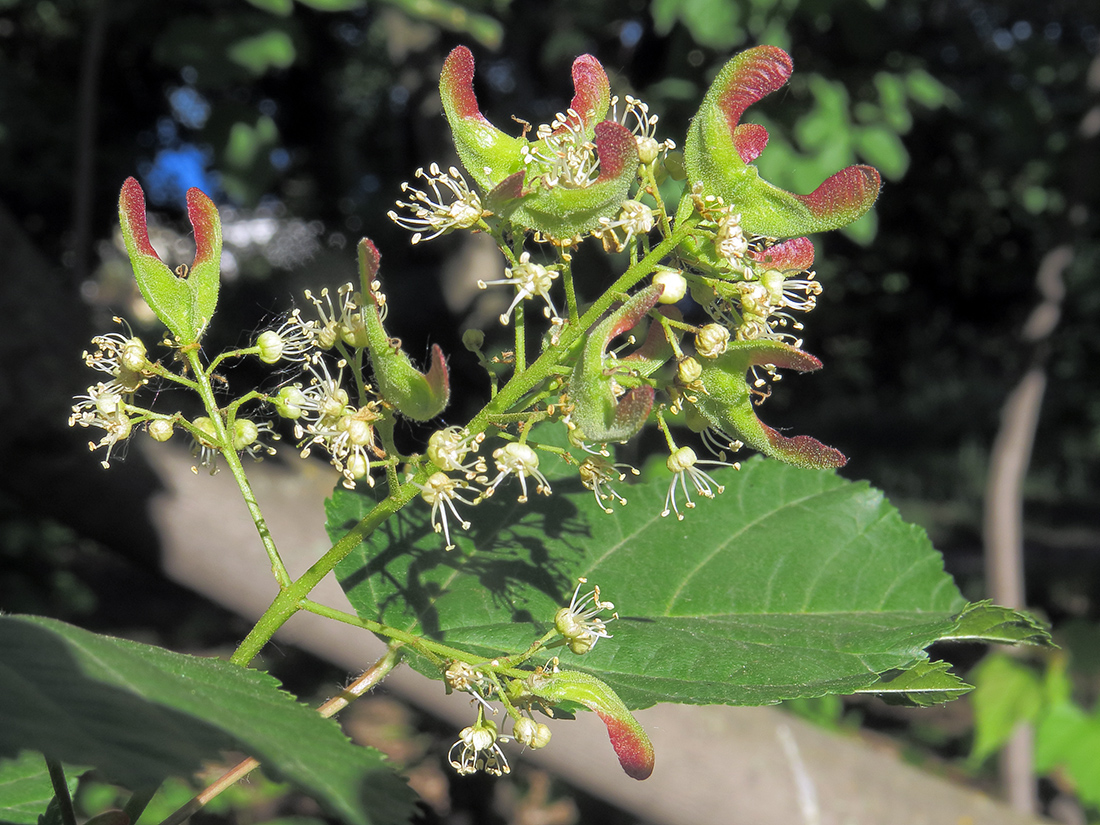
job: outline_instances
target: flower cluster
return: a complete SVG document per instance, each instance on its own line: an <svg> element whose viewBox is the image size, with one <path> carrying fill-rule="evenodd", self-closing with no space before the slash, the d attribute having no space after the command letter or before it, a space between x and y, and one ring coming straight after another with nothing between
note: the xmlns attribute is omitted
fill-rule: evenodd
<svg viewBox="0 0 1100 825"><path fill-rule="evenodd" d="M481 330L469 330L462 340L487 373L491 399L464 427L444 422L452 375L441 347L434 345L422 371L385 328L388 305L380 277L381 254L368 238L357 244L359 282L305 294L306 303L257 335L253 344L205 360L201 340L217 305L222 228L216 207L197 189L186 195L198 249L193 266L170 269L149 244L142 188L131 178L120 194L121 227L141 293L168 329L173 359L150 361L144 342L129 333L99 336L85 362L105 377L75 399L70 425L102 429L106 459L140 424L159 442L181 427L190 434L197 463L213 471L220 456L239 474L239 457L273 453L274 427L257 413L270 409L291 424L300 455L324 452L348 489L384 478L391 511L417 498L447 551L472 524L470 509L513 490L520 505L560 487L558 471L576 472L598 509L610 515L627 503L625 480L640 471L614 459L610 445L628 443L653 424L664 434L670 480L660 517L677 516L724 492L720 477L703 468L740 466L728 458L744 447L804 468L843 466L844 455L808 436L786 436L762 422L756 412L783 370L814 371L822 362L802 349L802 319L821 295L809 234L845 226L868 212L877 196L881 179L869 166L848 166L805 196L784 191L763 180L753 163L767 145L766 129L739 121L748 106L785 84L793 68L788 54L764 45L737 55L721 70L688 129L681 154L672 140L658 137L658 118L641 99L611 97L609 77L594 56L582 55L572 63L573 99L550 122L509 135L483 116L473 89L474 55L460 46L446 58L440 80L441 99L461 166L419 168L388 216L418 243L463 230L489 234L501 249L503 273L477 284L511 289L509 306L498 318L515 343L495 350ZM513 740L535 749L550 743L550 729L533 715L559 705L588 707L604 721L627 775L643 780L653 769L652 745L615 692L591 674L559 668L557 659L532 671L526 663L546 647L584 656L610 635L614 605L581 577L568 604L555 611L551 629L525 653L484 661L454 648L435 656L447 686L470 695L478 713L447 754L459 774L510 772L501 745ZM191 418L136 406L135 397L155 379L199 394L206 414ZM223 363L251 356L278 371L278 390L231 395ZM593 302L578 246L597 244L622 271ZM413 429L404 420L434 427L426 445L398 448ZM680 427L715 457L705 460L672 429ZM513 721L510 736L498 731L496 701ZM679 204L664 201L676 180L683 183ZM561 459L554 469L542 463L550 455Z"/></svg>
<svg viewBox="0 0 1100 825"><path fill-rule="evenodd" d="M503 684L497 673L506 666L499 659L477 664L458 660L448 663L442 674L448 689L468 693L477 707L475 723L464 728L448 752L448 763L461 775L483 772L497 776L511 772L501 745L513 741L535 750L547 746L551 739L550 727L534 718L533 709L538 708L553 718L553 705L565 700L587 705L608 688L600 683L601 691L593 691L592 677L561 669L555 657L546 665L529 672L527 679L513 679ZM598 585L581 597L581 590L588 580L580 578L569 605L558 610L554 617L554 630L542 641L547 642L555 635L576 655L587 654L600 638L611 638L605 624L618 617L615 613L605 621L598 614L614 608L612 602L602 601ZM607 721L609 731L641 730L625 708L604 700L598 709L611 712L600 716ZM491 704L494 700L500 702L512 722L511 736L499 736L498 725L485 714L497 715L500 711ZM579 684L572 683L582 676Z"/></svg>

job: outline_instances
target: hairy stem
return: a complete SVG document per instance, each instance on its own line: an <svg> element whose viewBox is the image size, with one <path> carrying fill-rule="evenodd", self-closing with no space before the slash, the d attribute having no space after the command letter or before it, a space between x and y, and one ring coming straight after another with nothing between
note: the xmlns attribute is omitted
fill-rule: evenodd
<svg viewBox="0 0 1100 825"><path fill-rule="evenodd" d="M197 388L222 447L221 452L239 488L270 561L272 572L281 589L290 584L291 578L285 567L244 470L236 450L232 449L232 440L227 431L214 396L208 375L202 368L197 351L188 349L187 354L188 361L197 379Z"/></svg>

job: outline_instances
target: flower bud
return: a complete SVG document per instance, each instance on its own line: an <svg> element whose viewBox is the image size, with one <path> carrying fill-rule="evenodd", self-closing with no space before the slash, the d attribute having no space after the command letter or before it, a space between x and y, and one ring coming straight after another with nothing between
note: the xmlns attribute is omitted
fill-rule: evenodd
<svg viewBox="0 0 1100 825"><path fill-rule="evenodd" d="M122 348L119 359L120 365L127 370L136 373L142 372L148 364L145 346L141 340L135 337L129 339Z"/></svg>
<svg viewBox="0 0 1100 825"><path fill-rule="evenodd" d="M234 450L242 450L256 441L259 436L259 428L254 422L248 419L238 418L233 421L233 429L232 444Z"/></svg>
<svg viewBox="0 0 1100 825"><path fill-rule="evenodd" d="M471 328L465 331L462 336L462 342L464 347L469 351L475 353L479 353L484 345L485 335L481 329Z"/></svg>
<svg viewBox="0 0 1100 825"><path fill-rule="evenodd" d="M725 352L728 347L730 336L729 330L720 324L713 323L703 326L696 335L695 342L696 351L699 356L708 359L716 358Z"/></svg>
<svg viewBox="0 0 1100 825"><path fill-rule="evenodd" d="M303 414L302 405L308 401L301 388L297 386L283 386L272 401L279 416L291 420L296 420Z"/></svg>
<svg viewBox="0 0 1100 825"><path fill-rule="evenodd" d="M280 360L283 350L283 340L281 336L273 330L266 330L257 337L256 345L260 350L259 359L266 364L275 364Z"/></svg>
<svg viewBox="0 0 1100 825"><path fill-rule="evenodd" d="M548 726L527 717L523 717L515 721L512 733L513 738L518 742L533 749L540 749L548 745L551 737L551 732Z"/></svg>
<svg viewBox="0 0 1100 825"><path fill-rule="evenodd" d="M214 423L209 417L201 416L194 419L193 424L201 433L200 442L204 442L204 446L215 446L217 439L217 433L215 429Z"/></svg>
<svg viewBox="0 0 1100 825"><path fill-rule="evenodd" d="M691 356L680 359L677 365L677 383L681 386L691 386L698 380L702 372L702 368L699 362Z"/></svg>
<svg viewBox="0 0 1100 825"><path fill-rule="evenodd" d="M151 438L158 442L166 442L172 437L174 430L173 424L169 421L161 419L157 419L149 422L147 430Z"/></svg>
<svg viewBox="0 0 1100 825"><path fill-rule="evenodd" d="M682 273L678 271L663 270L656 273L652 279L652 284L662 286L664 291L657 301L662 304L676 304L686 296L688 284Z"/></svg>

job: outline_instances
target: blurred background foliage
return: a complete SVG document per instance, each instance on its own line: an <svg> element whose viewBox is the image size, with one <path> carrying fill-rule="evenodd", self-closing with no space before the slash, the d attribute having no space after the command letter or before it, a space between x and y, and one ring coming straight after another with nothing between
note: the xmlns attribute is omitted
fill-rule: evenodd
<svg viewBox="0 0 1100 825"><path fill-rule="evenodd" d="M112 599L131 578L159 595L140 606L154 616L164 594L186 599L156 578L156 532L142 520L140 501L155 484L138 456L104 474L84 450L85 435L64 427L71 396L89 383L78 354L115 313L144 322L115 233L118 187L134 173L161 217L156 230L189 261L182 194L199 185L225 210L226 282L210 349L241 343L304 289L340 283L354 276L354 242L366 234L379 244L391 310L390 328L414 354L438 341L452 357L457 421L481 398L485 379L459 341L464 328L494 317L470 287L480 246L453 236L417 247L384 216L417 166L454 160L436 89L442 58L459 42L475 48L481 105L493 122L546 122L570 100L569 64L586 51L603 61L616 93L640 95L661 117L661 136L680 140L709 80L734 50L760 43L780 45L794 57L791 85L749 111L772 135L758 165L770 181L804 193L847 163L871 162L886 180L875 212L845 232L815 239L824 296L807 324L805 347L826 361L822 374L783 381L763 412L768 422L815 435L850 455L846 476L869 479L929 530L970 598L983 597L980 524L988 457L1006 396L1035 357L1048 358L1050 378L1026 488L1028 601L1062 627L1096 627L1100 589L1100 276L1100 22L1094 0L474 0L176 0L0 0L0 296L6 316L0 339L0 608L48 613L107 628L139 624ZM1023 342L1020 329L1039 300L1035 277L1045 256L1060 245L1070 249L1060 321L1040 352ZM180 623L161 610L161 631L177 644L214 633L219 621ZM1083 668L1076 689L1083 708L1092 708L1096 673ZM602 257L581 255L598 280L607 272ZM1018 681L1034 694L1045 681L1036 675ZM121 502L132 502L132 517L119 524Z"/></svg>

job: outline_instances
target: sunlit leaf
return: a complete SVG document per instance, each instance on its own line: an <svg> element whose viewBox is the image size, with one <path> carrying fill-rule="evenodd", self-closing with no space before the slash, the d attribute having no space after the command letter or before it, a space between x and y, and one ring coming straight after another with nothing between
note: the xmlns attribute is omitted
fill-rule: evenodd
<svg viewBox="0 0 1100 825"><path fill-rule="evenodd" d="M451 530L459 549L447 552L428 520L428 507L419 502L402 511L337 567L338 578L360 615L429 635L486 656L522 651L548 628L556 609L567 602L579 575L600 586L621 615L609 628L614 636L582 657L561 653L563 666L590 671L613 687L631 708L659 702L762 704L793 697L852 691L874 684L882 672L909 667L925 657L924 647L951 630L964 603L922 530L905 523L877 491L829 472L800 470L772 461L752 460L741 470L716 473L726 490L714 500L700 500L684 521L661 517L668 480L621 488L630 503L609 515L601 512L591 493L572 480L554 481L554 496L516 503L516 490L504 484L493 498L464 513L473 523L469 532ZM336 537L372 507L369 497L340 489L329 503L329 531ZM438 677L430 663L413 658L413 664ZM549 470L556 460L548 455L542 461Z"/></svg>

